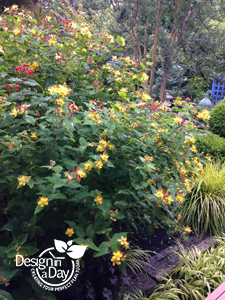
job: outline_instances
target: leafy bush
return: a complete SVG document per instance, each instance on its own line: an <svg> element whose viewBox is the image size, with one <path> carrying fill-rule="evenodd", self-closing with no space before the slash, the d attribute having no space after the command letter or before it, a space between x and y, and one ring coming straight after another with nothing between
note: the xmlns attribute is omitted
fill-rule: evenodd
<svg viewBox="0 0 225 300"><path fill-rule="evenodd" d="M204 153L204 154L208 154L215 160L225 161L225 140L224 138L212 133L204 133L206 134L197 135L196 138L196 146L199 153L205 152Z"/></svg>
<svg viewBox="0 0 225 300"><path fill-rule="evenodd" d="M194 299L203 300L215 290L219 286L224 282L225 278L224 264L225 254L225 238L223 233L222 237L218 238L218 246L204 252L194 247L188 253L180 244L181 254L177 253L177 254L181 260L181 262L174 272L169 277L164 279L162 283L158 285L152 295L148 298L141 296L131 297L127 299L148 300L177 300L181 299L185 300Z"/></svg>
<svg viewBox="0 0 225 300"><path fill-rule="evenodd" d="M225 164L221 165L218 163L207 163L203 171L202 176L200 173L196 178L194 187L192 188L191 192L186 195L183 204L182 213L181 211L182 218L181 220L184 225L191 225L194 231L204 234L208 230L216 234L223 232L225 228L225 184Z"/></svg>
<svg viewBox="0 0 225 300"><path fill-rule="evenodd" d="M209 123L210 129L213 133L220 135L220 136L225 138L225 105L224 103L220 103L216 105L211 112L210 115Z"/></svg>
<svg viewBox="0 0 225 300"><path fill-rule="evenodd" d="M66 242L72 238L74 243L88 246L85 256L87 261L110 254L112 264L126 272L126 250L130 248L127 238L128 231L147 225L150 233L155 226L165 227L170 235L175 226L180 231L177 221L183 197L193 184L194 172L196 164L192 159L195 155L200 159L192 138L185 141L185 134L194 135L196 131L192 124L186 125L185 130L182 118L165 114L166 106L154 103L144 90L146 75L134 67L138 64L127 57L119 59L119 66L114 67L106 64L110 57L110 49L121 50L124 41L118 36L116 46L113 38L106 34L92 35L87 24L63 20L59 23L49 23L54 16L49 16L41 21L41 26L32 25L38 23L31 15L17 12L16 8L8 10L8 15L3 17L0 35L3 56L0 61L1 90L0 123L0 155L1 169L0 186L2 193L0 198L1 208L1 229L2 233L0 250L1 276L7 281L12 280L12 286L19 282L21 289L14 288L13 295L17 300L22 293L28 292L27 285L30 279L25 276L21 277L14 260L16 254L32 256L53 245L53 239L59 239ZM37 291L34 282L30 296L33 300L48 296L43 289ZM183 110L183 114L192 108L187 105ZM141 87L140 91L134 92L137 84ZM134 260L131 252L128 264ZM0 281L4 287L5 281Z"/></svg>

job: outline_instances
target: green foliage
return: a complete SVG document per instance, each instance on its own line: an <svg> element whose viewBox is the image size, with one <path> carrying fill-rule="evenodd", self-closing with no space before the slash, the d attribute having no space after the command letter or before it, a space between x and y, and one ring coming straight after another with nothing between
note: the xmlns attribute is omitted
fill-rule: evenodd
<svg viewBox="0 0 225 300"><path fill-rule="evenodd" d="M224 185L225 179L225 163L221 167L220 163L207 163L203 171L203 175L199 174L195 180L195 184L190 193L187 194L183 203L182 213L181 211L182 218L181 220L184 225L190 225L195 232L203 234L207 231L213 232L214 234L218 234L224 231L225 227L225 217L224 213L225 209L225 189Z"/></svg>
<svg viewBox="0 0 225 300"><path fill-rule="evenodd" d="M201 158L196 152L194 145L184 143L186 135L195 135L196 131L191 123L184 129L183 120L164 113L165 107L153 101L146 93L144 87L146 76L136 69L136 62L128 57L119 59L119 66L113 67L106 63L111 56L110 49L114 50L112 38L105 34L93 36L87 24L83 22L71 22L63 20L59 23L51 22L52 15L42 20L36 20L29 15L23 13L18 16L12 8L3 18L8 29L1 29L2 56L0 62L1 89L0 108L0 157L1 169L0 188L2 192L0 197L1 227L2 235L1 240L2 252L0 256L1 274L6 270L10 280L20 280L20 284L23 288L29 281L27 275L20 278L14 260L16 253L31 256L52 246L55 238L66 242L71 239L77 244L83 244L88 246L85 256L89 260L109 254L115 258L114 252L121 252L125 246L118 240L129 238L128 232L147 225L150 231L156 226L172 229L178 226L176 222L181 203L176 199L181 190L185 194L186 186L182 179L181 166L186 166L186 178L191 181L195 167L194 163L186 164L196 155ZM34 300L47 295L42 290L30 295ZM122 271L126 272L126 261L114 260ZM184 116L192 108L188 105L181 110ZM21 20L31 25L21 27ZM124 232L117 233L119 224ZM140 86L140 91L135 92L135 85ZM123 39L118 38L119 43L124 44ZM21 293L16 290L14 294Z"/></svg>
<svg viewBox="0 0 225 300"><path fill-rule="evenodd" d="M225 105L224 103L220 103L216 105L211 112L209 122L210 130L214 133L220 135L220 136L225 138Z"/></svg>
<svg viewBox="0 0 225 300"><path fill-rule="evenodd" d="M208 154L215 160L217 160L224 161L225 157L225 140L224 138L212 133L204 133L206 134L197 135L196 138L196 146L199 153L200 153L204 152L204 154Z"/></svg>

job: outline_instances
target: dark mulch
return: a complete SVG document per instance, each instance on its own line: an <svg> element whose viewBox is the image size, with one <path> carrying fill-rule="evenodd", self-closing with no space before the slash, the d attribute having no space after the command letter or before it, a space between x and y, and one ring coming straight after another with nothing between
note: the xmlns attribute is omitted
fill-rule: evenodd
<svg viewBox="0 0 225 300"><path fill-rule="evenodd" d="M166 248L175 244L176 243L174 239L174 237L179 239L179 235L176 234L172 237L168 237L168 236L165 229L155 229L154 233L150 236L149 236L147 231L148 230L144 229L143 230L138 232L138 234L133 234L129 240L129 241L132 246L138 247L144 250L148 250L156 252L160 252Z"/></svg>

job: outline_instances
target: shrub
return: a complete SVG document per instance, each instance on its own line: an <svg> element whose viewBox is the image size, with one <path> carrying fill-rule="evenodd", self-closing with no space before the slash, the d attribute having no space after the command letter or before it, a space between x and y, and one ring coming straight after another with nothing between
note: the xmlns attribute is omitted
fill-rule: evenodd
<svg viewBox="0 0 225 300"><path fill-rule="evenodd" d="M209 123L210 129L213 133L220 135L220 136L225 138L225 105L224 103L220 103L216 105L211 112L210 115Z"/></svg>
<svg viewBox="0 0 225 300"><path fill-rule="evenodd" d="M196 131L192 124L184 125L182 118L165 115L166 106L154 102L144 91L145 74L135 68L137 64L128 57L119 59L119 68L104 64L110 57L110 49L121 48L121 38L116 38L120 46L113 46L114 40L106 34L92 36L87 24L63 20L55 25L49 25L50 15L44 19L41 26L36 26L37 21L28 14L17 15L17 8L8 11L0 31L3 56L0 62L1 89L0 108L0 148L1 176L0 180L1 226L0 268L1 276L8 281L12 279L12 286L17 282L26 291L27 276L20 277L20 269L16 268L14 259L16 254L32 256L38 252L52 246L54 238L66 242L72 239L73 243L89 246L85 253L86 265L94 258L109 254L113 265L117 265L122 271L126 273L126 251L129 247L127 240L128 231L146 226L151 230L157 226L165 227L170 234L175 227L180 231L177 221L182 199L186 192L192 185L196 163L191 159L195 156L201 159L194 144L194 137L185 141L185 134L194 135ZM38 289L37 296L32 292L30 297L47 297L44 289ZM15 288L13 293L16 297L22 292ZM130 252L128 263L135 261ZM137 84L142 88L139 92L134 91ZM183 110L183 114L191 108L187 105ZM30 26L21 26L21 22L30 24ZM32 289L36 291L36 287L31 284Z"/></svg>
<svg viewBox="0 0 225 300"><path fill-rule="evenodd" d="M196 146L199 153L205 152L204 153L204 154L208 154L215 160L225 161L225 140L224 138L212 133L204 133L206 134L197 135L196 138Z"/></svg>
<svg viewBox="0 0 225 300"><path fill-rule="evenodd" d="M218 163L207 163L203 171L202 176L200 173L196 178L194 186L191 191L191 192L186 195L183 204L182 213L181 211L182 218L181 220L184 225L191 225L194 231L204 234L208 230L213 233L218 234L224 231L225 227L225 164L221 165Z"/></svg>

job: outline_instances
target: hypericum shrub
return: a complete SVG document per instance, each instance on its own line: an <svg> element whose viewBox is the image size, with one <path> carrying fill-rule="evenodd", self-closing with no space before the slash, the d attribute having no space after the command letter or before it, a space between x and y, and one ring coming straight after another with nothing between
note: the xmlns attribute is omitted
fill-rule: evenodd
<svg viewBox="0 0 225 300"><path fill-rule="evenodd" d="M224 161L225 159L225 140L224 138L212 133L204 133L206 134L197 135L196 138L196 146L199 153L205 152L203 153L206 154L210 154L208 155L214 159L212 160L217 160Z"/></svg>
<svg viewBox="0 0 225 300"><path fill-rule="evenodd" d="M210 115L209 123L210 129L214 134L217 134L225 138L225 105L224 103L220 103L216 105L211 112Z"/></svg>
<svg viewBox="0 0 225 300"><path fill-rule="evenodd" d="M144 91L143 85L147 79L145 74L135 69L137 63L128 57L119 59L119 66L104 65L108 58L111 38L103 34L96 40L92 38L89 29L83 24L76 24L66 20L49 28L47 17L41 26L36 26L36 20L25 14L17 15L17 9L11 9L1 21L0 35L2 56L0 62L1 89L0 108L0 161L1 165L0 184L1 221L0 273L8 281L12 279L12 286L18 279L20 287L27 286L26 276L20 278L14 260L16 254L34 256L38 251L52 246L54 238L67 242L72 239L74 243L88 246L85 257L89 260L109 254L112 265L116 265L126 273L126 251L130 248L128 231L146 226L150 233L157 225L166 228L169 235L174 229L182 231L177 224L183 197L191 189L196 170L202 171L202 158L197 152L194 137L185 140L185 135L194 135L196 131L192 123L185 125L183 119L165 114L167 107L152 100ZM183 110L184 116L191 108L188 104ZM141 87L140 91L134 91L137 84ZM42 296L47 297L43 289ZM122 232L118 233L118 226Z"/></svg>

